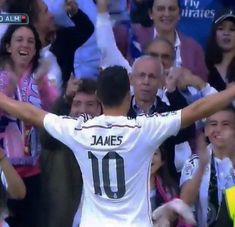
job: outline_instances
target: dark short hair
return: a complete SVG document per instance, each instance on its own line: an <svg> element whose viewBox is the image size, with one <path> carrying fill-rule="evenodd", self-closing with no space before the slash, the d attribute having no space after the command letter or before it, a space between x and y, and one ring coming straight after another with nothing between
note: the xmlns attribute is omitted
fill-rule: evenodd
<svg viewBox="0 0 235 227"><path fill-rule="evenodd" d="M230 104L220 110L213 114L216 114L217 112L226 111L231 112L234 116L234 120L235 118L235 109L232 104ZM209 115L209 117L207 119L211 117Z"/></svg>
<svg viewBox="0 0 235 227"><path fill-rule="evenodd" d="M89 79L85 78L87 79L81 79L81 83L79 85L77 92L83 92L83 93L91 95L96 93L97 87L97 81L93 79Z"/></svg>
<svg viewBox="0 0 235 227"><path fill-rule="evenodd" d="M32 31L33 35L34 33L35 42L35 46L36 52L34 57L32 60L32 66L33 64L32 70L35 70L37 67L39 62L40 54L41 46L42 48L41 42L39 38L39 36L35 28L31 25L10 25L4 34L4 35L1 40L0 47L0 56L3 57L9 58L10 55L8 51L7 50L7 45L9 45L10 44L13 33L18 29L22 27L25 27Z"/></svg>
<svg viewBox="0 0 235 227"><path fill-rule="evenodd" d="M130 90L130 84L127 70L124 67L120 66L113 66L107 68L102 71L101 72L98 78L97 85L97 95L103 105L106 106L110 107L119 106L123 101L125 97Z"/></svg>
<svg viewBox="0 0 235 227"><path fill-rule="evenodd" d="M235 117L235 109L232 104L229 105L220 110L221 111L228 111L233 113Z"/></svg>
<svg viewBox="0 0 235 227"><path fill-rule="evenodd" d="M9 0L9 3L7 3L7 7L8 11L6 12L11 13L24 13L28 15L29 17L29 22L30 24L34 24L38 19L38 7L37 0Z"/></svg>

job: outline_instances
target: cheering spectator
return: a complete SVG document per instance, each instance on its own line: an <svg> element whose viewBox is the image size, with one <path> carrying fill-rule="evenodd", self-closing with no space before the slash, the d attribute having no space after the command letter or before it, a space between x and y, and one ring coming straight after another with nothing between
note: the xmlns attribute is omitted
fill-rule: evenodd
<svg viewBox="0 0 235 227"><path fill-rule="evenodd" d="M156 37L162 37L169 40L174 46L176 51L175 66L182 66L186 68L191 70L194 74L199 76L206 81L208 72L205 63L204 54L203 50L199 44L194 40L177 31L176 28L177 23L180 18L180 6L178 0L150 0L149 2L150 18L154 21L154 26L150 32L144 32L144 30L138 30L138 34L134 32L136 36L136 42L140 44L140 54L145 49L147 44ZM142 39L144 42L140 43ZM139 46L135 44L136 48Z"/></svg>
<svg viewBox="0 0 235 227"><path fill-rule="evenodd" d="M39 36L34 27L30 25L11 25L8 28L1 41L0 50L0 55L2 59L2 68L0 72L0 79L1 83L0 90L8 96L20 101L30 103L40 108L49 109L58 96L58 93L53 84L49 83L47 78L45 65L39 65L39 54L41 47ZM1 133L1 146L9 159L16 169L18 173L23 179L27 190L27 194L24 200L20 201L13 200L9 201L9 207L13 216L8 219L12 226L20 226L21 224L25 226L35 226L36 218L36 209L38 208L40 179L40 170L38 160L41 151L37 129L30 124L26 124L13 117L2 112L0 117Z"/></svg>
<svg viewBox="0 0 235 227"><path fill-rule="evenodd" d="M57 29L55 25L53 16L48 10L47 5L41 0L11 0L8 8L8 12L13 13L25 13L29 15L31 25L34 25L39 34L40 39L44 48L46 48L44 57L54 55L50 59L56 64L55 60L57 60L62 72L63 86L65 85L74 69L73 65L74 61L74 54L77 48L87 41L94 31L94 27L88 16L79 9L77 5L74 1L66 1L65 3L68 15L75 25L76 26L64 28L62 27ZM58 77L54 78L56 82ZM55 73L51 75L55 77Z"/></svg>
<svg viewBox="0 0 235 227"><path fill-rule="evenodd" d="M209 146L206 148L209 155L209 162L205 168L201 168L198 157L194 156L186 162L182 171L181 180L182 193L187 190L191 192L191 196L189 201L186 202L189 204L195 204L196 208L196 214L198 225L200 227L208 225L209 226L213 226L216 224L224 190L234 185L235 181L234 171L232 163L229 157L232 151L234 153L234 142L235 130L234 126L235 122L235 113L234 108L229 107L214 114L207 118L207 122L205 128L205 134L208 138L210 142Z"/></svg>

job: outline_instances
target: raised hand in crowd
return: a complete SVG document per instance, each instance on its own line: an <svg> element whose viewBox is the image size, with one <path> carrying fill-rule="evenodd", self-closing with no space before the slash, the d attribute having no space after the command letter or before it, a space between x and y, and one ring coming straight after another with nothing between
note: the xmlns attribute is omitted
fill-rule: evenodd
<svg viewBox="0 0 235 227"><path fill-rule="evenodd" d="M191 181L187 182L184 184L183 185L180 196L181 199L188 204L191 205L196 201L198 194L201 182L201 180L204 174L204 172L206 168L210 158L209 153L207 149L207 145L205 137L206 136L202 133L198 135L197 140L197 148L199 160L199 164L198 169Z"/></svg>
<svg viewBox="0 0 235 227"><path fill-rule="evenodd" d="M71 16L74 16L78 11L78 5L76 1L72 0L65 0L65 9L67 13Z"/></svg>
<svg viewBox="0 0 235 227"><path fill-rule="evenodd" d="M204 170L206 167L209 161L210 157L209 152L207 150L207 145L208 145L206 141L206 137L205 137L204 133L201 132L201 133L197 135L197 148L198 154L197 152L199 159L199 166Z"/></svg>
<svg viewBox="0 0 235 227"><path fill-rule="evenodd" d="M81 82L81 80L76 79L73 73L71 73L69 80L68 80L66 89L65 93L65 97L67 101L72 101L73 98L78 90L79 86L79 85Z"/></svg>
<svg viewBox="0 0 235 227"><path fill-rule="evenodd" d="M183 67L171 67L166 74L166 87L169 92L174 91L176 88L180 90L184 90L189 86L195 87L196 89L201 90L206 84L204 80L203 80L198 76L193 74L190 70Z"/></svg>
<svg viewBox="0 0 235 227"><path fill-rule="evenodd" d="M172 69L171 67L170 69L164 70L165 82L165 88L166 88L168 92L174 92L176 90L177 86L178 79L179 75L172 72L171 73Z"/></svg>

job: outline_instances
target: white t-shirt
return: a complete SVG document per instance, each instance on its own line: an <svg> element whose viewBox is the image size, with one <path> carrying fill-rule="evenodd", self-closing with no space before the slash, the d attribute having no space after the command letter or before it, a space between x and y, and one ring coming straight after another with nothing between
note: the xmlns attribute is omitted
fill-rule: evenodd
<svg viewBox="0 0 235 227"><path fill-rule="evenodd" d="M152 157L159 145L167 138L178 133L181 123L181 111L162 114L157 114L150 116L139 116L135 119L130 119L124 116L106 116L102 115L89 120L84 115L76 119L51 114L47 114L44 119L44 124L45 128L51 135L65 144L73 151L81 169L84 185L84 197L80 227L94 226L97 227L114 227L118 226L123 227L148 227L152 226L151 214L149 177Z"/></svg>

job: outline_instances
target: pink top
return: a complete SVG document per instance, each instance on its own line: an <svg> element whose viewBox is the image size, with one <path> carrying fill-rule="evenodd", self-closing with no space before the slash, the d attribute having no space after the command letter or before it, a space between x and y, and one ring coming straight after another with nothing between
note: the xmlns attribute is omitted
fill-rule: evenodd
<svg viewBox="0 0 235 227"><path fill-rule="evenodd" d="M0 119L1 129L0 134L1 144L5 152L12 163L21 177L27 177L35 175L41 172L40 171L38 160L40 153L41 148L39 141L38 130L34 127L4 113L0 113ZM4 93L8 96L20 101L27 102L39 108L44 108L42 109L48 110L52 105L58 97L59 94L57 90L53 85L49 83L46 75L41 79L39 84L34 78L34 74L31 74L29 70L25 72L17 83L11 78L11 74L9 72L3 71L0 72L0 91Z"/></svg>

